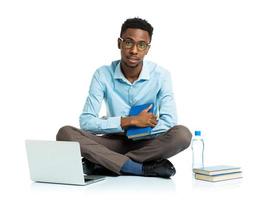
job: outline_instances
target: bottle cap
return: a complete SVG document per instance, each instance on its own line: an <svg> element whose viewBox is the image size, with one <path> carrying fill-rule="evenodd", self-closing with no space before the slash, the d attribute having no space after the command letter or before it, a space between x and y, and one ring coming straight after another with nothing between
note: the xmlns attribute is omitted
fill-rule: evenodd
<svg viewBox="0 0 266 200"><path fill-rule="evenodd" d="M195 136L201 136L201 131L197 130L195 132Z"/></svg>

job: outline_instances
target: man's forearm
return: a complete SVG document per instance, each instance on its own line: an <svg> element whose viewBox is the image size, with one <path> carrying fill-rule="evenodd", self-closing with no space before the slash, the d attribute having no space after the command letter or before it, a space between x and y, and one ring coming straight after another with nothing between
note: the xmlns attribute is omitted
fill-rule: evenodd
<svg viewBox="0 0 266 200"><path fill-rule="evenodd" d="M145 127L152 126L150 127L155 127L157 124L157 120L155 115L150 113L145 113L147 112L143 113L142 113L136 116L122 117L121 116L121 121L120 125L122 129L124 129L130 126Z"/></svg>
<svg viewBox="0 0 266 200"><path fill-rule="evenodd" d="M80 117L80 128L83 130L98 133L114 133L123 132L122 128L121 127L121 117L109 117L106 119L98 118L91 115L87 113L82 113L82 114Z"/></svg>
<svg viewBox="0 0 266 200"><path fill-rule="evenodd" d="M128 127L128 126L132 126L135 125L134 120L135 117L131 116L129 117L121 117L121 128L124 129Z"/></svg>

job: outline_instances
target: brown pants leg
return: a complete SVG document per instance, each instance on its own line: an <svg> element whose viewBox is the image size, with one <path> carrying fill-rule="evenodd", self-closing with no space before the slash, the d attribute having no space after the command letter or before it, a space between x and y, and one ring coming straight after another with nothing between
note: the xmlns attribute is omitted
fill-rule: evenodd
<svg viewBox="0 0 266 200"><path fill-rule="evenodd" d="M180 152L187 148L190 144L191 138L192 136L189 130L185 126L179 125L170 129L165 133L156 138L148 140L142 140L136 141L128 140L125 136L116 134L107 135L103 136L97 136L90 132L86 132L81 130L74 127L68 126L62 127L58 132L56 139L59 141L76 141L80 143L81 150L82 156L94 163L99 164L112 171L120 175L120 170L124 163L129 159L139 162L161 159L162 158L168 158L175 155Z"/></svg>

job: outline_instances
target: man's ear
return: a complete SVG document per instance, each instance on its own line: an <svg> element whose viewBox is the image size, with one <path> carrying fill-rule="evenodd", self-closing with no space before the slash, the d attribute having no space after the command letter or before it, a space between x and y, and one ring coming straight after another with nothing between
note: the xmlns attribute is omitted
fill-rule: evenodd
<svg viewBox="0 0 266 200"><path fill-rule="evenodd" d="M118 44L118 49L121 49L121 42L122 42L118 37L118 42L117 40Z"/></svg>

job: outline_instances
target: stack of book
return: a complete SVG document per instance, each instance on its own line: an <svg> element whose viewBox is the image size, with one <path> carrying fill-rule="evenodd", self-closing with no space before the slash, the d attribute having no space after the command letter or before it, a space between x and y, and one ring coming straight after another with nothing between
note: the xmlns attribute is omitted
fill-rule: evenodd
<svg viewBox="0 0 266 200"><path fill-rule="evenodd" d="M195 172L195 178L199 180L201 180L213 182L228 180L239 178L242 178L242 174L241 169L240 167L228 166L224 165L220 165L218 166L211 166L202 168L194 169L193 170L194 174Z"/></svg>

